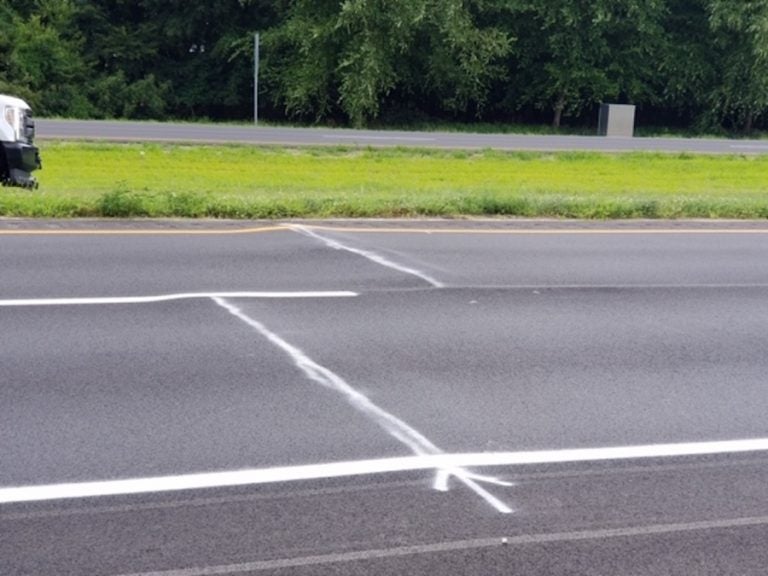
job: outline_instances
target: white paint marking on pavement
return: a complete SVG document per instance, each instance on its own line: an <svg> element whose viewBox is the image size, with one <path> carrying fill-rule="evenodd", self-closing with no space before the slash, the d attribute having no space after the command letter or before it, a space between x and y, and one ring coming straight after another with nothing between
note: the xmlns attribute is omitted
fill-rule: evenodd
<svg viewBox="0 0 768 576"><path fill-rule="evenodd" d="M289 225L290 228L321 241L329 247L338 250L344 250L364 257L376 263L403 273L410 274L418 277L435 287L440 288L444 287L444 284L421 271L398 264L374 252L351 247L334 240L327 238L304 226L300 225Z"/></svg>
<svg viewBox="0 0 768 576"><path fill-rule="evenodd" d="M551 450L507 452L462 453L458 454L439 453L389 458L208 473L90 482L0 488L0 504L36 501L147 493L300 481L425 470L460 470L472 467L512 466L700 456L768 451L768 438L740 440Z"/></svg>
<svg viewBox="0 0 768 576"><path fill-rule="evenodd" d="M701 531L756 527L768 525L768 517L747 517L679 523L659 524L602 529L564 532L524 534L500 538L496 537L442 542L426 544L308 556L247 562L236 564L187 568L125 574L120 576L210 576L248 573L257 571L316 566L340 563L402 557L423 554L431 554L488 548L497 548L502 544L514 546L563 542L572 542L659 535Z"/></svg>
<svg viewBox="0 0 768 576"><path fill-rule="evenodd" d="M27 299L14 299L0 300L0 307L62 306L96 305L115 304L139 304L192 299L234 298L273 299L308 298L332 298L355 297L359 294L353 292L343 291L309 292L223 292L201 293L187 293L146 296L110 297L76 298L49 298Z"/></svg>
<svg viewBox="0 0 768 576"><path fill-rule="evenodd" d="M215 302L252 328L290 356L296 365L300 369L313 381L342 395L349 404L406 446L418 456L442 454L441 450L422 434L402 420L378 406L332 371L309 358L305 353L266 328L263 324L246 315L238 308L222 298L213 298ZM455 477L481 497L499 512L508 514L513 510L478 484L490 480L484 477L475 475L461 468L451 467L439 469L434 488L445 492L448 488L448 481L451 476ZM495 484L510 485L495 479L490 479Z"/></svg>
<svg viewBox="0 0 768 576"><path fill-rule="evenodd" d="M383 141L399 141L422 142L433 142L437 140L435 138L427 137L399 136L382 136L360 135L343 135L323 134L323 138L338 140L360 140Z"/></svg>
<svg viewBox="0 0 768 576"><path fill-rule="evenodd" d="M733 149L756 150L768 150L768 145L752 144L733 144L729 147Z"/></svg>

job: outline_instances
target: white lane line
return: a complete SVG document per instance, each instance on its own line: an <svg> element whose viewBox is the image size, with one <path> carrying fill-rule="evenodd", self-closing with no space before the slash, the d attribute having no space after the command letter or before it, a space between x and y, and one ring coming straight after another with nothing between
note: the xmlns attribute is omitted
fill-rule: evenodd
<svg viewBox="0 0 768 576"><path fill-rule="evenodd" d="M743 144L741 145L737 144L733 144L729 147L733 149L756 150L768 150L768 145L752 144Z"/></svg>
<svg viewBox="0 0 768 576"><path fill-rule="evenodd" d="M101 481L0 488L0 504L64 499L122 495L290 482L426 470L460 470L468 468L607 461L718 455L768 451L768 438L740 440L552 450L504 452L462 453L457 454L441 453L377 459L206 473Z"/></svg>
<svg viewBox="0 0 768 576"><path fill-rule="evenodd" d="M242 470L127 479L0 488L0 504L80 498L126 495L241 486L325 479L409 471L441 469L443 464L450 465L450 460L434 460L435 456L450 456L446 454L408 456L384 459Z"/></svg>
<svg viewBox="0 0 768 576"><path fill-rule="evenodd" d="M437 140L435 138L427 137L392 136L381 136L359 135L342 135L322 134L323 138L338 140L360 140L383 141L395 141L418 142L433 142Z"/></svg>
<svg viewBox="0 0 768 576"><path fill-rule="evenodd" d="M438 288L444 287L443 283L416 269L404 266L396 263L374 252L351 247L335 240L324 237L307 227L302 225L288 225L291 229L321 241L329 247L338 250L344 250L364 257L376 263L400 272L416 276L421 279Z"/></svg>
<svg viewBox="0 0 768 576"><path fill-rule="evenodd" d="M215 302L252 328L291 357L297 367L303 371L309 379L342 395L351 406L382 428L393 437L405 445L417 456L441 454L441 450L421 433L402 420L378 406L332 371L309 358L305 353L266 328L264 325L243 313L240 309L222 298L213 298ZM435 480L434 489L447 492L450 478L455 477L487 502L499 512L508 514L512 511L508 506L480 486L478 482L486 482L499 485L510 485L493 478L488 478L476 475L460 467L448 467L439 469Z"/></svg>
<svg viewBox="0 0 768 576"><path fill-rule="evenodd" d="M768 524L768 517L748 517L680 523L660 524L604 529L563 532L524 534L503 538L499 537L442 542L427 544L309 556L248 562L225 565L198 567L126 574L119 576L209 576L245 573L266 570L315 566L409 556L423 554L430 554L501 547L502 543L508 546L530 545L563 542L571 542L672 534L701 531L756 527Z"/></svg>
<svg viewBox="0 0 768 576"><path fill-rule="evenodd" d="M113 304L139 304L194 299L229 298L276 299L307 298L333 298L356 297L358 293L346 291L337 291L315 292L310 291L306 292L221 292L199 293L184 293L148 296L106 297L78 298L49 298L27 299L12 299L0 300L0 307L62 306L98 305Z"/></svg>
<svg viewBox="0 0 768 576"><path fill-rule="evenodd" d="M180 496L172 499L109 505L92 505L49 507L19 512L5 512L0 508L0 522L4 522L50 518L58 518L74 516L91 516L120 513L130 513L159 510L172 510L184 508L197 508L224 505L232 505L249 503L253 504L262 501L276 501L286 498L286 494L281 491L275 493L265 492L252 492L241 494L232 494L221 496L202 496L197 493L191 494L185 498ZM298 489L290 493L291 498L299 498L347 495L358 493L367 493L396 488L409 489L423 487L423 480L410 479L406 480L385 480L381 482L368 482L358 485ZM642 472L647 473L649 469L643 468ZM722 462L719 467L723 467Z"/></svg>

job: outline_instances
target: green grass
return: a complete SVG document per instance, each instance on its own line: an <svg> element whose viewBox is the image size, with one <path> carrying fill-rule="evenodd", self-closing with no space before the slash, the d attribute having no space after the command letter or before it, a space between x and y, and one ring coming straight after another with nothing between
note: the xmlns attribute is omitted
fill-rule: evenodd
<svg viewBox="0 0 768 576"><path fill-rule="evenodd" d="M38 173L41 189L34 192L8 188L0 190L0 215L36 217L107 216L266 218L314 217L509 216L587 218L764 218L768 217L768 156L715 156L680 154L525 153L448 151L404 149L316 148L289 149L268 147L67 143L46 142L42 148L44 170Z"/></svg>

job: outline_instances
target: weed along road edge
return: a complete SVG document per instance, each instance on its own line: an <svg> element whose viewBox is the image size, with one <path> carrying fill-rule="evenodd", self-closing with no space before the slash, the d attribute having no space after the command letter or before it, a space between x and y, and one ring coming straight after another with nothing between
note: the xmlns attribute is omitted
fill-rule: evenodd
<svg viewBox="0 0 768 576"><path fill-rule="evenodd" d="M425 574L461 572L502 576L512 573L714 574L724 565L745 576L764 574L768 530L768 400L764 392L768 314L768 225L764 222L341 222L33 221L0 220L0 322L0 534L0 570L4 576L86 574L110 576L209 576L213 574Z"/></svg>
<svg viewBox="0 0 768 576"><path fill-rule="evenodd" d="M615 154L596 152L516 152L483 149L478 151L399 148L310 147L292 148L262 146L159 143L109 143L51 141L44 144L46 166L40 175L41 191L3 190L0 200L0 215L15 217L177 217L257 219L354 217L544 217L601 219L622 218L764 218L768 213L768 155L663 154L651 152Z"/></svg>

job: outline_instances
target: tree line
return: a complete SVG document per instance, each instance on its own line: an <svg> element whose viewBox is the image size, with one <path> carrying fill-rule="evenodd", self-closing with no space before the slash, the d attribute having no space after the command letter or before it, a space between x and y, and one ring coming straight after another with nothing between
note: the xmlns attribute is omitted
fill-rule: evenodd
<svg viewBox="0 0 768 576"><path fill-rule="evenodd" d="M695 130L749 131L768 128L768 0L215 0L1 0L0 5L0 91L27 98L40 115L99 118L248 120L253 114L253 36L260 32L259 114L261 118L353 126L407 124L427 120L539 123L580 125L594 122L597 103L635 103L641 123Z"/></svg>

